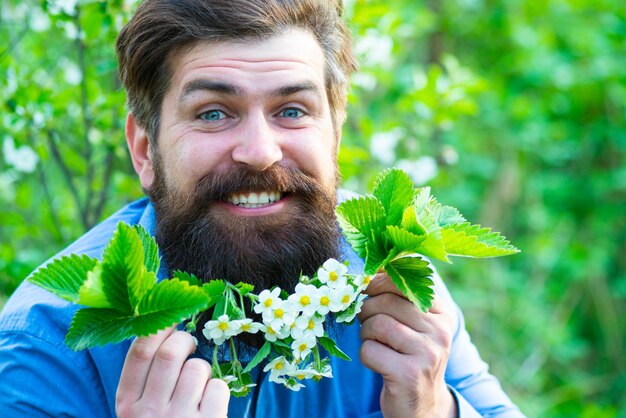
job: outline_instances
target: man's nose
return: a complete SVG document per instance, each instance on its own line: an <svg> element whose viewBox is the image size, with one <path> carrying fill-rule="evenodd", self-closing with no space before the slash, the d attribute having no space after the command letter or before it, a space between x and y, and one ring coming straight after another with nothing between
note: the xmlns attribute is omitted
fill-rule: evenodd
<svg viewBox="0 0 626 418"><path fill-rule="evenodd" d="M233 151L232 157L234 161L246 164L260 171L263 171L282 159L283 155L279 140L280 134L273 128L264 115L260 114L250 115L243 126L243 131L237 144Z"/></svg>

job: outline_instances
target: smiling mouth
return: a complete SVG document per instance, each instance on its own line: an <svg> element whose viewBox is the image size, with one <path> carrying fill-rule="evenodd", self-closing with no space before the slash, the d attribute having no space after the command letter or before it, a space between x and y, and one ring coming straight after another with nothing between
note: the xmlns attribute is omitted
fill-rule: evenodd
<svg viewBox="0 0 626 418"><path fill-rule="evenodd" d="M227 202L233 205L244 208L259 208L267 206L279 201L284 197L282 193L275 191L265 191L261 192L235 193L226 199Z"/></svg>

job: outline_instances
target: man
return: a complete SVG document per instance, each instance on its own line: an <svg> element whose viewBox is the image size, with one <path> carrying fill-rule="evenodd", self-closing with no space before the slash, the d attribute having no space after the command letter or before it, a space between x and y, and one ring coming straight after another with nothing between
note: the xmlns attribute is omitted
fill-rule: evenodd
<svg viewBox="0 0 626 418"><path fill-rule="evenodd" d="M276 285L289 289L300 271L310 274L331 256L350 260L352 270L363 269L363 262L340 240L334 218L338 179L336 157L343 123L348 79L355 66L339 2L316 0L146 0L122 32L117 43L121 75L128 93L127 142L141 185L150 197L126 206L63 252L100 256L118 221L141 224L156 236L164 264L158 276L163 280L171 270L182 269L207 279L246 280L260 289ZM26 282L10 298L0 319L0 416L67 416L234 417L426 417L521 416L486 369L464 329L462 315L437 277L437 298L429 313L422 313L403 297L385 274L374 278L357 323L338 332L338 344L354 361L333 360L334 378L310 384L295 394L267 381L267 376L256 370L257 385L249 398L231 398L224 382L212 378L208 361L190 355L197 349L189 334L171 329L135 341L77 352L69 351L62 341L76 307Z"/></svg>

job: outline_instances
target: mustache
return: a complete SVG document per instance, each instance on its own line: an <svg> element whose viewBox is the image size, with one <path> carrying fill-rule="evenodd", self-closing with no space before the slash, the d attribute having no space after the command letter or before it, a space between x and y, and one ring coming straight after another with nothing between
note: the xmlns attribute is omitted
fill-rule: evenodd
<svg viewBox="0 0 626 418"><path fill-rule="evenodd" d="M190 197L196 205L207 206L212 203L227 200L231 195L238 193L272 191L279 192L283 194L296 194L306 200L312 199L320 193L322 187L316 180L299 169L288 167L278 163L262 171L247 166L240 166L209 173L199 180Z"/></svg>

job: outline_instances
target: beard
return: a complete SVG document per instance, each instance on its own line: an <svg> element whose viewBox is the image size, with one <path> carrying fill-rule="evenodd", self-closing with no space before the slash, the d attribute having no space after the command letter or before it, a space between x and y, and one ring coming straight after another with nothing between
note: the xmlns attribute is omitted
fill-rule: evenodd
<svg viewBox="0 0 626 418"><path fill-rule="evenodd" d="M336 173L335 183L325 187L311 176L298 169L276 164L262 172L246 166L234 166L226 170L210 172L198 181L192 192L185 195L168 187L160 158L156 154L153 163L155 174L153 187L147 192L155 207L157 223L155 237L170 276L177 270L193 274L205 282L215 279L223 279L235 284L240 281L254 285L257 295L262 290L277 286L292 294L300 275L312 276L326 259L338 257L340 236L335 218L336 190L339 179ZM280 213L258 216L236 216L227 207L231 194L277 190L286 200ZM241 341L256 347L262 343L261 336L249 335ZM201 330L204 322L211 318L208 311L198 320L197 337L204 340Z"/></svg>

